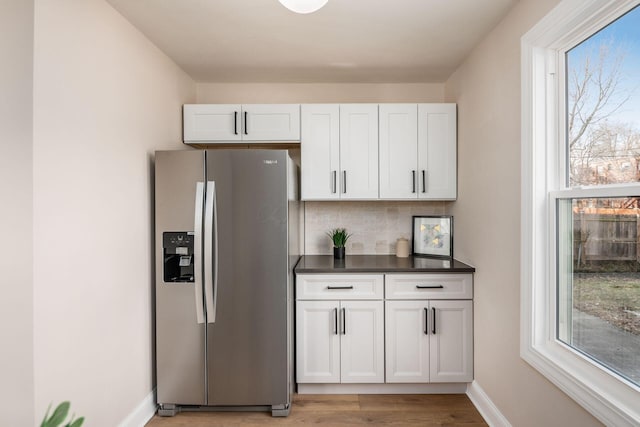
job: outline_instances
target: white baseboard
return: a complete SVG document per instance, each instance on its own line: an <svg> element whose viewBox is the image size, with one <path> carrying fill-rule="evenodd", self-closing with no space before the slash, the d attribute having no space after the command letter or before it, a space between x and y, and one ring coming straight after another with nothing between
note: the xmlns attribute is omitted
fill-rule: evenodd
<svg viewBox="0 0 640 427"><path fill-rule="evenodd" d="M155 415L157 407L156 402L156 389L154 388L138 405L119 425L119 427L142 427Z"/></svg>
<svg viewBox="0 0 640 427"><path fill-rule="evenodd" d="M484 391L478 384L475 380L467 386L467 395L490 427L511 427L511 425L507 419L499 410Z"/></svg>

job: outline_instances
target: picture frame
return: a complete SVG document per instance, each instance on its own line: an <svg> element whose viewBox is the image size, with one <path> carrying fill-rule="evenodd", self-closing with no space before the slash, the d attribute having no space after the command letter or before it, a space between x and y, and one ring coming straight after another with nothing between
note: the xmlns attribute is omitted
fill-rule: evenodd
<svg viewBox="0 0 640 427"><path fill-rule="evenodd" d="M413 250L413 255L418 256L449 259L453 259L453 216L412 216L413 226L412 230Z"/></svg>

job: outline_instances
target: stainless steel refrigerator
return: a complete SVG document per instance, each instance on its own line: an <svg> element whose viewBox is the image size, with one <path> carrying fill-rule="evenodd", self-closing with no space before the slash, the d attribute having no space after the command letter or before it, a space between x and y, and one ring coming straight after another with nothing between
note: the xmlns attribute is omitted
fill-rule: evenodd
<svg viewBox="0 0 640 427"><path fill-rule="evenodd" d="M156 366L158 414L173 415L182 410L235 409L270 409L273 415L288 416L292 383L292 317L293 269L300 253L300 226L298 187L298 170L288 150L223 149L217 150L160 151L155 153L156 329Z"/></svg>

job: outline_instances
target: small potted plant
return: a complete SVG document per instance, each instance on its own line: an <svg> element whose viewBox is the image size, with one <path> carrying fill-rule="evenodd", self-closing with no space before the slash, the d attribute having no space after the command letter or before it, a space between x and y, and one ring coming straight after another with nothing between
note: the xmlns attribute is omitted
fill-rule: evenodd
<svg viewBox="0 0 640 427"><path fill-rule="evenodd" d="M326 233L331 239L333 243L334 259L344 259L345 255L345 246L348 239L351 235L347 233L345 228L335 228Z"/></svg>

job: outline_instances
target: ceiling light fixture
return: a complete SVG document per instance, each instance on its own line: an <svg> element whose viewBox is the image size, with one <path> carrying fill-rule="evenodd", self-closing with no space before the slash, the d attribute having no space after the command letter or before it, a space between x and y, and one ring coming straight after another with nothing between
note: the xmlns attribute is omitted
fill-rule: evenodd
<svg viewBox="0 0 640 427"><path fill-rule="evenodd" d="M279 0L280 3L288 9L294 12L301 14L305 14L312 13L318 10L324 6L329 0Z"/></svg>

